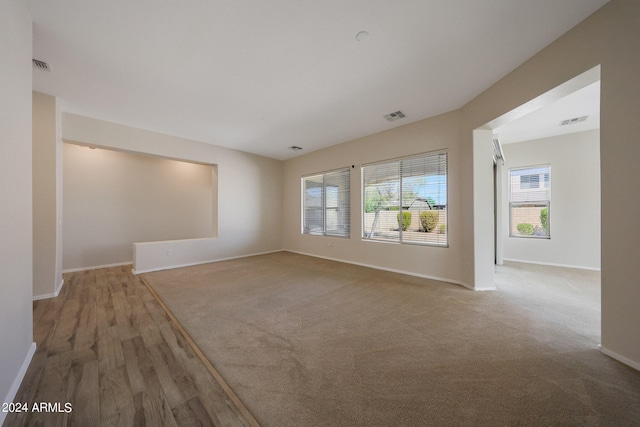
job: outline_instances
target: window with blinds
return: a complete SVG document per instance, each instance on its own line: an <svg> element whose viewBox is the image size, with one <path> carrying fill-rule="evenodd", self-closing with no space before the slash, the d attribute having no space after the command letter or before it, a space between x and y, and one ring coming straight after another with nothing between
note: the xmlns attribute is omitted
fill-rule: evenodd
<svg viewBox="0 0 640 427"><path fill-rule="evenodd" d="M509 170L509 189L510 237L517 237L550 238L550 166L536 166Z"/></svg>
<svg viewBox="0 0 640 427"><path fill-rule="evenodd" d="M362 171L363 205L363 239L372 240L444 246L448 246L447 213L447 152L431 153L380 163L363 166Z"/></svg>
<svg viewBox="0 0 640 427"><path fill-rule="evenodd" d="M303 207L302 234L335 236L340 237L350 237L350 170L348 169L333 171L302 178L302 201Z"/></svg>

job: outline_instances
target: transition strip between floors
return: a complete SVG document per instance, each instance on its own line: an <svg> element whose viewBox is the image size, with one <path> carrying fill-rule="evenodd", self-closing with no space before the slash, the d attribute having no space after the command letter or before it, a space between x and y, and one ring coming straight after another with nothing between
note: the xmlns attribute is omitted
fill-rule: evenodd
<svg viewBox="0 0 640 427"><path fill-rule="evenodd" d="M257 422L152 289L137 276L133 275L127 266L76 272L65 274L65 286L58 297L34 301L33 317L36 351L14 401L13 411L8 413L3 426L63 425L122 426L186 426L190 425L221 426L259 426Z"/></svg>

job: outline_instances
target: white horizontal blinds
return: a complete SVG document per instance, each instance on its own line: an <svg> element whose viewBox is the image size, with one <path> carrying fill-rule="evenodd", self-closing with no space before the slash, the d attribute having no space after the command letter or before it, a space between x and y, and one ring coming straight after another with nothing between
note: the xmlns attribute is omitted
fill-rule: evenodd
<svg viewBox="0 0 640 427"><path fill-rule="evenodd" d="M303 219L302 234L327 235L343 237L349 237L350 233L350 169L346 169L302 178L303 204Z"/></svg>
<svg viewBox="0 0 640 427"><path fill-rule="evenodd" d="M405 217L405 224L403 228L402 237L402 242L422 243L440 245L447 245L447 153L437 153L401 160L402 194L402 205Z"/></svg>
<svg viewBox="0 0 640 427"><path fill-rule="evenodd" d="M550 237L549 215L550 201L550 166L539 166L521 169L514 169L509 171L509 193L510 215L510 236L519 237L539 237L546 238Z"/></svg>
<svg viewBox="0 0 640 427"><path fill-rule="evenodd" d="M363 237L368 239L437 245L447 245L447 152L428 154L363 167Z"/></svg>
<svg viewBox="0 0 640 427"><path fill-rule="evenodd" d="M350 169L344 170L326 173L324 176L324 191L325 203L324 214L325 234L333 236L350 237Z"/></svg>
<svg viewBox="0 0 640 427"><path fill-rule="evenodd" d="M324 227L323 220L323 175L316 175L303 178L303 227L302 232L305 234L313 234L322 235Z"/></svg>
<svg viewBox="0 0 640 427"><path fill-rule="evenodd" d="M400 205L400 165L398 161L383 163L362 167L363 193L363 238L392 241L399 241L399 233L398 216Z"/></svg>

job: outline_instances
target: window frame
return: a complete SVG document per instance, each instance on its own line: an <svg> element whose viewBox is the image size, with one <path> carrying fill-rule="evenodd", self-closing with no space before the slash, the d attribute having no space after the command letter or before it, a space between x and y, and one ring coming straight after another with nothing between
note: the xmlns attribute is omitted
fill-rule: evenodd
<svg viewBox="0 0 640 427"><path fill-rule="evenodd" d="M351 178L351 167L345 167L337 169L305 175L301 177L301 234L313 236L323 236L343 238L350 238L351 206L350 196ZM314 229L308 229L308 209L305 183L313 179L321 178L322 182L320 186L320 216L321 226ZM327 212L335 212L337 218L342 208L342 214L347 217L337 223L342 225L334 229L328 229L328 225ZM329 187L338 189L335 195L336 203L328 207L327 198L327 188ZM345 188L340 189L340 186L327 184L327 177L337 177L347 184Z"/></svg>
<svg viewBox="0 0 640 427"><path fill-rule="evenodd" d="M509 220L509 230L508 237L513 238L536 239L543 239L547 240L551 239L551 169L551 164L542 164L509 168L507 176L507 181ZM514 233L514 208L534 208L547 209L547 221L546 234L537 234L527 235ZM519 181L521 186L523 176L528 176L537 175L538 186L533 188L528 187L526 188L519 187L520 190L535 190L546 193L546 198L535 198L513 201L513 190L512 181L513 173L521 171L533 171L540 170L537 174L531 173L524 175L519 175Z"/></svg>
<svg viewBox="0 0 640 427"><path fill-rule="evenodd" d="M449 248L449 223L448 219L449 195L449 153L447 149L441 149L412 155L379 161L362 165L361 170L361 240L369 242L424 246L430 247ZM398 175L397 182L398 193L397 195L398 203L397 210L391 210L398 213L410 210L404 208L405 197L406 195L403 191L403 180L410 178L416 175L404 175L402 163L414 160L428 159L434 157L444 155L444 197L445 201L443 209L430 209L439 213L444 211L444 243L406 239L402 235L408 231L403 231L401 226L398 226L398 238L377 238L367 231L366 209L367 199L367 188L365 184L366 174L366 168L380 166L397 164ZM424 199L431 198L430 195ZM426 174L422 176L430 176Z"/></svg>

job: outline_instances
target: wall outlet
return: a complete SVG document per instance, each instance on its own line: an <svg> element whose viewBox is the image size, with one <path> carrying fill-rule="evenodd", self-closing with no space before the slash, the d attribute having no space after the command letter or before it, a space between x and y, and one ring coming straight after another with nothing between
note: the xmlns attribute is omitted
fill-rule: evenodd
<svg viewBox="0 0 640 427"><path fill-rule="evenodd" d="M169 257L171 257L173 252L172 251L171 249L167 249L166 251L166 255Z"/></svg>

